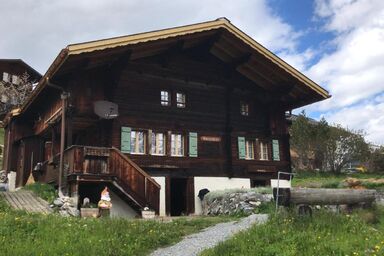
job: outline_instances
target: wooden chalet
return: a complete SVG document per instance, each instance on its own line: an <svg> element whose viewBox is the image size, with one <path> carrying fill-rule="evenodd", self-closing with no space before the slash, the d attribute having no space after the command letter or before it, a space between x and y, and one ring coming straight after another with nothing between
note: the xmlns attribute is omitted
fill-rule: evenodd
<svg viewBox="0 0 384 256"><path fill-rule="evenodd" d="M162 215L174 215L198 213L200 205L198 193L201 188L215 189L252 186L265 184L280 171L290 171L289 136L287 128L286 113L292 110L330 97L328 92L259 44L224 18L213 21L139 34L69 45L61 51L40 81L29 100L19 109L9 114L4 121L6 133L4 169L17 172L17 186L23 186L32 170L38 181L56 183L66 193L81 200L87 195L93 202L98 200L102 186L107 185L135 210L148 206Z"/></svg>

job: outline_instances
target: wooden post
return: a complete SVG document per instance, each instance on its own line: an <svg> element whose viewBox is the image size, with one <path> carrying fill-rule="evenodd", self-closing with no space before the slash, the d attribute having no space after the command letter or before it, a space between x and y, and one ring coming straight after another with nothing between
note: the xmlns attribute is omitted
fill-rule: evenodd
<svg viewBox="0 0 384 256"><path fill-rule="evenodd" d="M68 96L67 92L62 92L61 96L62 102L62 107L61 126L61 133L60 150L60 154L59 173L59 179L58 183L59 189L59 196L63 196L63 190L62 192L63 186L62 181L63 177L64 161L65 138L65 131L66 125L65 121L66 113L66 104Z"/></svg>

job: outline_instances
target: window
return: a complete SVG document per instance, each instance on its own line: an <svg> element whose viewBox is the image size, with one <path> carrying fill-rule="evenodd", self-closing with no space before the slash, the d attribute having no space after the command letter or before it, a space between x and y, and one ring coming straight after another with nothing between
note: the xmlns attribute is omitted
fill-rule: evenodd
<svg viewBox="0 0 384 256"><path fill-rule="evenodd" d="M15 75L12 75L12 82L13 84L18 85L19 83L19 77Z"/></svg>
<svg viewBox="0 0 384 256"><path fill-rule="evenodd" d="M170 106L171 104L171 100L170 95L168 91L161 91L161 105L164 106Z"/></svg>
<svg viewBox="0 0 384 256"><path fill-rule="evenodd" d="M186 104L186 97L184 93L176 93L176 99L177 107L180 108L185 108Z"/></svg>
<svg viewBox="0 0 384 256"><path fill-rule="evenodd" d="M241 104L240 111L241 115L245 116L249 116L249 104L247 103L242 102Z"/></svg>
<svg viewBox="0 0 384 256"><path fill-rule="evenodd" d="M268 144L265 142L260 142L260 160L268 160Z"/></svg>
<svg viewBox="0 0 384 256"><path fill-rule="evenodd" d="M152 133L152 137L151 152L152 155L165 155L165 135L162 133Z"/></svg>
<svg viewBox="0 0 384 256"><path fill-rule="evenodd" d="M8 72L3 72L3 81L6 82L10 82L10 74L6 73Z"/></svg>
<svg viewBox="0 0 384 256"><path fill-rule="evenodd" d="M183 156L184 154L184 139L182 135L180 134L171 134L171 156Z"/></svg>
<svg viewBox="0 0 384 256"><path fill-rule="evenodd" d="M245 147L245 159L249 160L254 159L254 144L252 140L246 140Z"/></svg>
<svg viewBox="0 0 384 256"><path fill-rule="evenodd" d="M142 131L131 131L131 147L130 147L132 155L133 154L144 154L145 152L145 133Z"/></svg>

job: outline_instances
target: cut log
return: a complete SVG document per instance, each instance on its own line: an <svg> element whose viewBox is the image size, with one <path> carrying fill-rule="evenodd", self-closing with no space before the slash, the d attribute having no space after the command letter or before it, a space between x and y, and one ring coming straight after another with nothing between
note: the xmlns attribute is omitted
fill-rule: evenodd
<svg viewBox="0 0 384 256"><path fill-rule="evenodd" d="M343 189L318 189L296 188L291 188L289 193L283 193L279 197L279 201L284 202L288 202L292 204L322 205L341 205L345 204L350 205L361 203L372 203L375 199L376 190L365 190ZM287 196L290 198L285 198Z"/></svg>

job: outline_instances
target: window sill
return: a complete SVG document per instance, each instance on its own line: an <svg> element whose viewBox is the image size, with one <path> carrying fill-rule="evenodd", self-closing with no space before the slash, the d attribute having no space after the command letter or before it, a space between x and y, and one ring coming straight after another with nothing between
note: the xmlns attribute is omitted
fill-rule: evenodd
<svg viewBox="0 0 384 256"><path fill-rule="evenodd" d="M131 155L145 155L145 153L142 153L130 152Z"/></svg>

